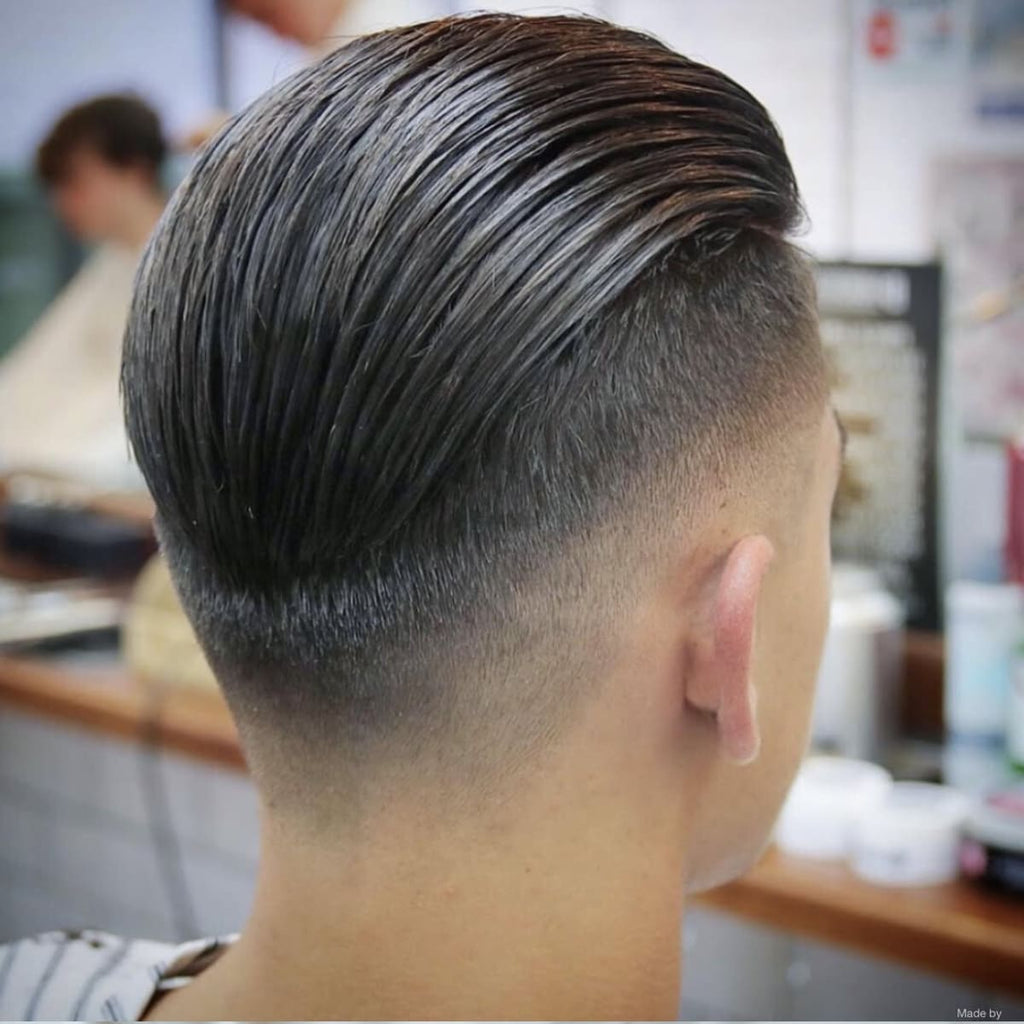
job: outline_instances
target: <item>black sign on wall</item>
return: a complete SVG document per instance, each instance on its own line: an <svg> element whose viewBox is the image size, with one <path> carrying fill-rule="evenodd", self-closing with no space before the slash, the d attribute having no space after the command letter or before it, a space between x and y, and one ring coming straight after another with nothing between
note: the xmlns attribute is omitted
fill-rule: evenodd
<svg viewBox="0 0 1024 1024"><path fill-rule="evenodd" d="M830 363L834 404L849 433L847 456L833 526L833 552L837 558L864 563L878 569L889 588L906 604L908 626L937 630L941 625L938 525L939 375L941 305L941 270L937 264L912 265L872 263L824 262L816 267L822 337Z"/></svg>

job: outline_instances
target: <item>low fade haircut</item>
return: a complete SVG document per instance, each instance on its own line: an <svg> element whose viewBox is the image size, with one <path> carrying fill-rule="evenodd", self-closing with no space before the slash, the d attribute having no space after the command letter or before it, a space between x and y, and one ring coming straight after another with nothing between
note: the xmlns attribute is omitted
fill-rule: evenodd
<svg viewBox="0 0 1024 1024"><path fill-rule="evenodd" d="M204 151L170 203L141 266L126 338L122 381L131 443L156 501L158 529L180 595L240 725L254 771L288 803L337 788L324 759L358 774L387 763L486 789L536 761L595 688L612 652L611 635L636 601L637 585L676 523L693 522L711 492L738 473L754 473L793 430L820 418L825 383L811 276L803 254L787 238L802 221L797 185L780 136L763 106L736 82L642 34L595 19L487 14L434 21L359 38L280 84L235 118Z"/></svg>

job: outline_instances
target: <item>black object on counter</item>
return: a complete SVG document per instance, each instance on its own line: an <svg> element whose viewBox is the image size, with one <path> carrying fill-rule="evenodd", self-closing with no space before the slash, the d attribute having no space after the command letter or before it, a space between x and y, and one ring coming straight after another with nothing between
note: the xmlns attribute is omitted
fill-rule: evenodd
<svg viewBox="0 0 1024 1024"><path fill-rule="evenodd" d="M961 868L964 874L993 888L1024 898L1024 783L991 793L979 800L973 809L969 819L961 852Z"/></svg>
<svg viewBox="0 0 1024 1024"><path fill-rule="evenodd" d="M106 579L116 579L135 575L156 550L156 543L151 529L147 526L79 507L12 501L0 506L0 525L5 553L14 558L31 562L39 567Z"/></svg>

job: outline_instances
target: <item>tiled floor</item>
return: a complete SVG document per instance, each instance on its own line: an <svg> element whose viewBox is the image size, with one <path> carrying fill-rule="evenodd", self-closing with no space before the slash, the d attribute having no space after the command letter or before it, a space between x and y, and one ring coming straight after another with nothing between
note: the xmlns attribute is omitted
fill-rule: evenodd
<svg viewBox="0 0 1024 1024"><path fill-rule="evenodd" d="M145 751L132 744L106 740L80 729L55 725L27 715L5 711L0 716L0 940L51 928L89 925L120 933L171 940L237 930L245 920L254 883L258 849L258 823L256 794L246 776L168 755Z"/></svg>

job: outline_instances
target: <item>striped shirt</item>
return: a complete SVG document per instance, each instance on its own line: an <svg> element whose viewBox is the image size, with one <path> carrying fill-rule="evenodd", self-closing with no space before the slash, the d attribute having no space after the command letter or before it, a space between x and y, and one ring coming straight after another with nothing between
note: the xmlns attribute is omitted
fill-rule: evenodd
<svg viewBox="0 0 1024 1024"><path fill-rule="evenodd" d="M158 994L185 984L210 965L237 936L200 940L174 945L145 940L127 940L100 931L88 930L76 932L54 931L0 946L0 1020L64 1020L137 1021Z"/></svg>

